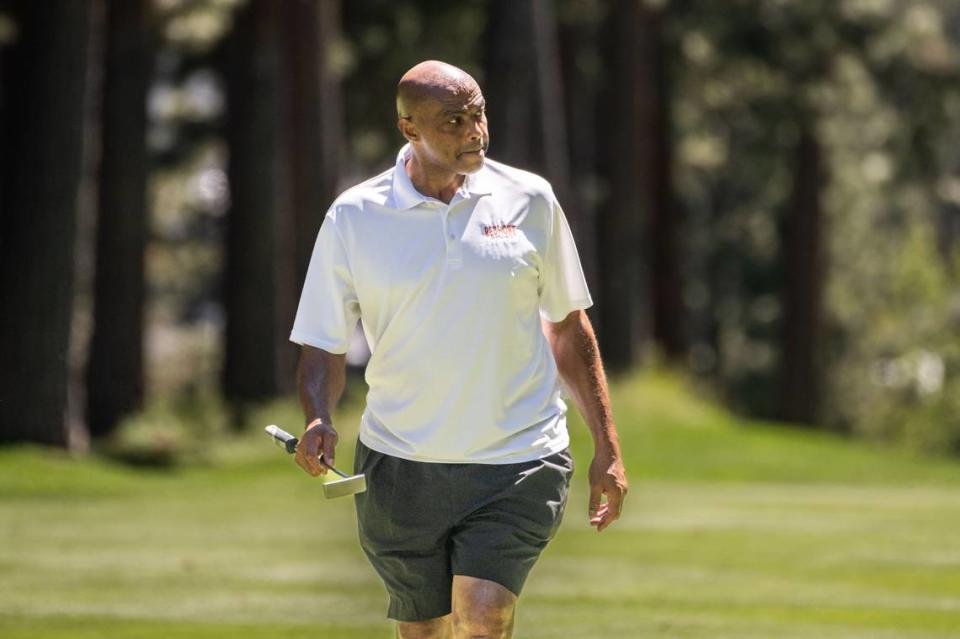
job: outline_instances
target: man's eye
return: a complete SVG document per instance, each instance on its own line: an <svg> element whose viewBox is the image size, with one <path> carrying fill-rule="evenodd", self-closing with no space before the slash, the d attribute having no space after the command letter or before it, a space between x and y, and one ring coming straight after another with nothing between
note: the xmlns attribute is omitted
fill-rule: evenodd
<svg viewBox="0 0 960 639"><path fill-rule="evenodd" d="M461 123L461 117L457 116L452 118L448 121L449 124L458 125Z"/></svg>

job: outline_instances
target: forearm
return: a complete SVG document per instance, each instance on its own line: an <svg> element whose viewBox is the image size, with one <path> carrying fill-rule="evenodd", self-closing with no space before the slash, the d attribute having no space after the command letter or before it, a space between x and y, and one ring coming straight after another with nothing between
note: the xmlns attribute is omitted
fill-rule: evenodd
<svg viewBox="0 0 960 639"><path fill-rule="evenodd" d="M317 420L327 424L332 423L332 413L345 388L346 377L345 354L332 354L324 350L302 345L298 368L298 394L304 413L305 421L308 425Z"/></svg>
<svg viewBox="0 0 960 639"><path fill-rule="evenodd" d="M590 430L596 448L608 450L619 456L619 442L612 414L607 383L596 338L588 317L582 311L571 315L562 322L544 327L553 352L560 376Z"/></svg>

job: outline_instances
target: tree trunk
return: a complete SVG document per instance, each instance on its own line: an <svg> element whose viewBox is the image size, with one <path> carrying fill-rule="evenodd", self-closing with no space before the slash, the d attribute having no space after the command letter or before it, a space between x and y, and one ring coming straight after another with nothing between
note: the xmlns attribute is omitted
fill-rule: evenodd
<svg viewBox="0 0 960 639"><path fill-rule="evenodd" d="M620 0L611 4L601 39L604 73L597 114L598 147L598 168L602 179L601 188L605 195L599 208L597 235L602 251L598 251L599 283L598 291L600 300L598 335L606 364L613 370L623 370L638 362L646 326L640 312L640 300L646 297L643 288L646 270L642 258L642 220L646 209L640 182L646 166L644 148L654 142L642 136L647 132L640 126L639 108L644 102L647 88L637 81L646 45L641 42L642 18L638 0Z"/></svg>
<svg viewBox="0 0 960 639"><path fill-rule="evenodd" d="M3 211L0 217L0 362L0 442L27 441L67 446L66 406L70 325L73 306L74 258L78 192L81 179L90 12L89 3L66 0L40 3L27 0L10 4L18 26L18 42L9 49L4 85Z"/></svg>
<svg viewBox="0 0 960 639"><path fill-rule="evenodd" d="M8 137L9 129L8 123L10 107L10 92L13 88L11 79L13 72L9 51L13 38L12 34L8 34L4 37L0 36L0 149L11 149L11 141ZM5 181L8 177L8 172L9 153L0 153L0 247L2 247L3 239L3 214L7 202L5 188ZM0 15L9 20L13 19L12 0L0 0Z"/></svg>
<svg viewBox="0 0 960 639"><path fill-rule="evenodd" d="M598 200L597 185L597 169L598 137L595 127L590 125L597 121L599 79L598 75L599 57L597 51L602 8L586 6L581 13L572 13L560 26L561 56L565 111L568 115L568 156L570 160L570 191L575 205L576 219L570 219L576 238L582 266L590 289L596 295L598 289L596 220ZM591 316L597 321L597 305L590 309Z"/></svg>
<svg viewBox="0 0 960 639"><path fill-rule="evenodd" d="M343 133L339 80L330 64L330 52L339 33L340 2L318 0L293 0L283 3L253 0L239 12L228 55L228 142L230 149L229 174L232 204L228 220L225 284L226 328L226 354L223 375L225 395L239 402L259 400L293 389L297 348L288 341L299 293L320 224L337 190Z"/></svg>
<svg viewBox="0 0 960 639"><path fill-rule="evenodd" d="M228 171L231 205L227 218L224 299L226 320L223 386L226 397L235 402L255 401L276 395L279 389L277 370L277 285L276 268L278 245L277 219L284 213L277 209L283 200L280 189L280 146L279 123L282 116L278 98L280 94L280 4L267 0L252 0L237 12L228 52L226 73L228 101L227 138L229 149Z"/></svg>
<svg viewBox="0 0 960 639"><path fill-rule="evenodd" d="M672 178L670 144L671 125L669 111L669 89L663 27L663 10L649 8L642 3L638 15L638 38L642 50L637 61L636 82L639 86L638 101L635 105L640 131L639 138L645 142L640 148L640 173L636 176L639 181L641 207L649 225L647 246L649 255L651 324L652 338L669 360L681 360L687 351L686 324L679 251L680 219L672 197Z"/></svg>
<svg viewBox="0 0 960 639"><path fill-rule="evenodd" d="M542 155L539 151L541 132L536 115L538 104L537 93L534 88L537 80L536 65L530 62L534 54L532 41L533 19L533 0L493 0L488 7L488 22L484 38L484 64L485 76L483 90L487 105L491 137L491 154L503 162L543 174Z"/></svg>
<svg viewBox="0 0 960 639"><path fill-rule="evenodd" d="M279 231L284 245L278 255L278 315L280 366L280 386L285 390L292 389L298 350L287 338L295 316L298 297L312 253L317 232L327 209L337 194L344 134L339 80L331 63L331 51L339 34L339 0L296 0L283 4L284 54L283 72L284 110L282 141L290 216L282 220L283 228Z"/></svg>
<svg viewBox="0 0 960 639"><path fill-rule="evenodd" d="M541 174L550 181L576 233L580 223L570 187L570 169L564 99L556 20L550 0L494 0L489 10L490 21L486 31L485 75L484 92L490 111L491 143L492 155L498 160Z"/></svg>
<svg viewBox="0 0 960 639"><path fill-rule="evenodd" d="M821 148L811 122L805 122L802 127L796 150L796 162L791 211L784 224L782 240L785 273L781 307L783 316L778 417L786 421L815 425L819 415L820 401L820 360L824 266L821 192L823 187L823 164Z"/></svg>
<svg viewBox="0 0 960 639"><path fill-rule="evenodd" d="M342 150L345 137L340 79L332 63L332 52L340 33L341 0L299 0L286 5L285 22L286 43L285 58L285 80L287 117L284 135L289 168L290 194L296 232L296 279L299 292L312 254L317 232L327 209L337 195L343 158Z"/></svg>
<svg viewBox="0 0 960 639"><path fill-rule="evenodd" d="M94 327L91 340L87 373L87 421L91 436L109 435L121 418L141 406L144 390L143 333L145 289L144 257L147 229L146 181L147 169L146 133L146 96L151 67L146 0L109 0L107 7L102 136L102 156L99 180L99 213L97 226L96 271L94 290Z"/></svg>

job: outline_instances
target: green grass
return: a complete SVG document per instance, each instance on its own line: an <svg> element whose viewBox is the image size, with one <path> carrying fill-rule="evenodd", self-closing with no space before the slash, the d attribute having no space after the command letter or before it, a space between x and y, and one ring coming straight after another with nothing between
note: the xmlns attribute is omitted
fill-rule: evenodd
<svg viewBox="0 0 960 639"><path fill-rule="evenodd" d="M518 612L517 638L943 638L960 636L960 463L919 457L830 436L739 420L696 398L670 377L647 376L625 379L615 384L615 410L633 485L623 519L600 536L587 525L584 474L590 458L589 438L578 420L571 420L578 474L563 527L530 578ZM251 427L247 434L225 436L207 455L208 463L161 471L136 470L94 457L79 460L33 448L0 449L0 638L15 639L332 637L339 639L392 637L383 590L357 546L350 500L323 502L317 485ZM252 422L298 423L296 408L278 403L253 417ZM338 457L349 465L355 406L340 417L345 443Z"/></svg>

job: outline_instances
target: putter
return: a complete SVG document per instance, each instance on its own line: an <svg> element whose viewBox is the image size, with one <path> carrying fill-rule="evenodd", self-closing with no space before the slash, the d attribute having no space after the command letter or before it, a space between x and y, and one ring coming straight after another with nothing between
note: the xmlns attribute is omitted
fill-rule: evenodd
<svg viewBox="0 0 960 639"><path fill-rule="evenodd" d="M365 492L366 488L365 474L349 475L332 466L327 466L342 479L327 482L322 485L325 498L330 499ZM294 454L298 443L297 438L275 425L265 426L265 431L279 447L284 448L287 453Z"/></svg>

